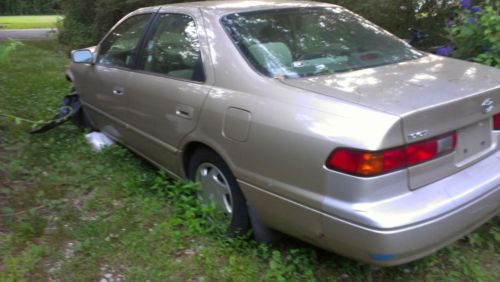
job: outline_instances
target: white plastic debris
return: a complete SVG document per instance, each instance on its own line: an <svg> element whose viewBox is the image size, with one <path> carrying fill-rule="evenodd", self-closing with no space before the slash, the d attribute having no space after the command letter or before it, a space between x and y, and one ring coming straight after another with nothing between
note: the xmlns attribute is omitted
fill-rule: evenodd
<svg viewBox="0 0 500 282"><path fill-rule="evenodd" d="M102 150L106 147L114 144L114 141L109 138L104 134L100 132L92 132L90 133L85 135L86 138L93 150L98 152Z"/></svg>

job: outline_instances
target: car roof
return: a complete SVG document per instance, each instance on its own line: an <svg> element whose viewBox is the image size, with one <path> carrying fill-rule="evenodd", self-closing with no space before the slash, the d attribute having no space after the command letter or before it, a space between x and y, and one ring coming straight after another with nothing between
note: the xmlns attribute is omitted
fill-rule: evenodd
<svg viewBox="0 0 500 282"><path fill-rule="evenodd" d="M207 1L187 2L156 6L155 8L161 8L165 9L172 8L200 9L208 13L212 13L220 15L225 14L258 10L281 8L308 7L315 7L336 6L331 4L309 1L272 0L254 0L236 1L224 0L222 1Z"/></svg>

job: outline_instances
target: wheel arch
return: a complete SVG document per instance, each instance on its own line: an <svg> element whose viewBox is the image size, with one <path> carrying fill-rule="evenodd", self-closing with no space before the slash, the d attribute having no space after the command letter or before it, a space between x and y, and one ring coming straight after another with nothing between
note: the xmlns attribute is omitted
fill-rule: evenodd
<svg viewBox="0 0 500 282"><path fill-rule="evenodd" d="M224 160L224 161L228 166L229 167L228 163L223 156L212 147L208 145L205 143L198 141L189 141L184 147L182 151L182 168L185 178L189 178L188 172L189 167L189 163L195 151L196 151L202 148L205 148L214 152L215 153Z"/></svg>
<svg viewBox="0 0 500 282"><path fill-rule="evenodd" d="M200 140L200 138L195 138L191 137L182 147L181 156L181 163L182 161L181 168L183 173L186 178L188 177L188 170L189 162L195 151L202 148L205 148L212 151L216 154L222 159L236 179L238 179L236 172L235 165L234 163L228 154L224 152L223 148L222 148L215 143L212 143L208 141Z"/></svg>
<svg viewBox="0 0 500 282"><path fill-rule="evenodd" d="M73 83L74 83L74 76L71 70L67 69L65 73L65 77L68 82Z"/></svg>

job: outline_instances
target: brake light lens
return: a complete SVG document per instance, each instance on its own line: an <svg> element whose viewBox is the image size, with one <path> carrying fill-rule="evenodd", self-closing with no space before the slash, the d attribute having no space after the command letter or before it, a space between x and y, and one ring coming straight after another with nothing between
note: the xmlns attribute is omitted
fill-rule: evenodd
<svg viewBox="0 0 500 282"><path fill-rule="evenodd" d="M399 149L394 149L385 151L375 152L363 151L344 148L341 148L334 151L327 160L326 166L331 169L354 175L363 176L372 176L399 169L405 166L406 163L403 150Z"/></svg>
<svg viewBox="0 0 500 282"><path fill-rule="evenodd" d="M333 151L328 158L325 165L330 169L353 175L367 177L379 175L419 164L436 158L455 151L457 140L457 135L454 131L454 133L443 135L420 142L407 145L407 146L380 151L367 151L345 148L340 148Z"/></svg>
<svg viewBox="0 0 500 282"><path fill-rule="evenodd" d="M500 130L500 113L493 116L493 126L494 130Z"/></svg>
<svg viewBox="0 0 500 282"><path fill-rule="evenodd" d="M410 144L405 147L407 166L411 166L415 165L431 160L435 158L449 153L453 151L456 147L457 137L456 133L453 134L441 136L435 138L412 144Z"/></svg>

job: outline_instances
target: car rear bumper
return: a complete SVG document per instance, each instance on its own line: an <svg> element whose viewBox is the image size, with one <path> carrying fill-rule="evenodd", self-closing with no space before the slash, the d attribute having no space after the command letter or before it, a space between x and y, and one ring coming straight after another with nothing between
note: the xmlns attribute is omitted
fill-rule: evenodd
<svg viewBox="0 0 500 282"><path fill-rule="evenodd" d="M281 231L342 255L377 265L388 266L402 264L422 257L434 252L467 234L500 212L500 150L485 159L453 175L406 194L385 201L374 203L361 203L357 205L351 205L351 213L348 217L344 206L339 214L331 212L335 207L326 207L322 210L313 209L250 185L244 182L240 182L249 202L266 223ZM325 206L336 203L325 198Z"/></svg>
<svg viewBox="0 0 500 282"><path fill-rule="evenodd" d="M451 176L400 196L382 202L361 204L352 210L350 218L355 218L359 220L340 223L336 217L328 215L322 217L324 231L327 238L332 238L328 244L334 246L340 252L357 253L356 257L379 265L396 265L420 258L437 250L467 234L500 212L500 150L485 159ZM349 245L349 250L343 250L345 245ZM339 246L338 241L344 241Z"/></svg>
<svg viewBox="0 0 500 282"><path fill-rule="evenodd" d="M499 213L500 193L500 186L496 186L493 190L458 209L449 212L439 217L430 219L419 224L386 230L371 228L340 220L332 216L323 214L322 219L325 237L324 247L350 257L374 264L388 266L401 264L412 261L432 253L466 235Z"/></svg>

